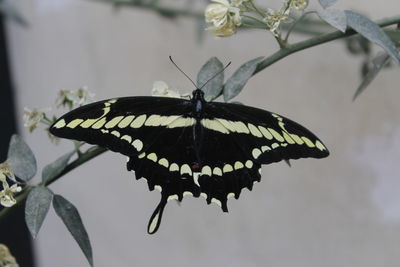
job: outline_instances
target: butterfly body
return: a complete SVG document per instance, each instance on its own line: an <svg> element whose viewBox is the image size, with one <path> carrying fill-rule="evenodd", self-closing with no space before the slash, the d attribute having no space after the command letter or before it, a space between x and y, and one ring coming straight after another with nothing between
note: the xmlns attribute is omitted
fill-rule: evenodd
<svg viewBox="0 0 400 267"><path fill-rule="evenodd" d="M312 157L319 158L328 156L329 152L318 138L302 126L277 114L244 105L205 101L203 92L196 88L190 100L178 98L156 97L129 97L106 100L83 106L64 115L54 123L50 130L56 136L83 141L99 145L128 156L127 169L135 172L137 179L146 178L150 190L157 189L161 191L161 201L151 217L148 227L148 233L154 233L159 227L163 210L168 200L175 199L181 201L185 195L204 196L209 204L213 202L221 206L223 211L228 211L227 200L231 197L238 199L243 188L252 189L254 183L260 181L261 165L284 160Z"/></svg>

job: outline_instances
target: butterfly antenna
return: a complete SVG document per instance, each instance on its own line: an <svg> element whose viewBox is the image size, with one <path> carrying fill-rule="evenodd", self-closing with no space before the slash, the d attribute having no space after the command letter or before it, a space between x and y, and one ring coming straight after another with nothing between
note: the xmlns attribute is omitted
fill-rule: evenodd
<svg viewBox="0 0 400 267"><path fill-rule="evenodd" d="M214 75L203 84L199 89L202 89L208 82L212 80L221 73L224 72L226 68L230 66L231 62L229 62L225 67Z"/></svg>
<svg viewBox="0 0 400 267"><path fill-rule="evenodd" d="M173 60L171 56L169 56L170 61L171 61L176 68L187 78L188 78L195 87L197 90L198 88L197 86L190 77L177 65Z"/></svg>

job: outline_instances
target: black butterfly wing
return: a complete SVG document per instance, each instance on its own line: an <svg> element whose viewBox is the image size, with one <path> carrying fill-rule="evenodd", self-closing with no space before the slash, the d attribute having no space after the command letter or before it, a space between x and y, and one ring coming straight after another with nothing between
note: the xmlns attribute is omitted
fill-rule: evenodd
<svg viewBox="0 0 400 267"><path fill-rule="evenodd" d="M250 191L254 183L260 181L261 165L285 160L312 157L321 158L328 156L329 152L320 140L312 133L302 126L282 116L264 110L236 104L212 102L205 104L203 118L201 122L202 126L201 155L202 172L199 181L202 193L204 193L208 203L215 202L221 206L223 210L227 212L227 199L232 196L238 198L242 189L247 187Z"/></svg>
<svg viewBox="0 0 400 267"><path fill-rule="evenodd" d="M200 188L194 183L191 163L196 162L195 153L193 149L193 125L197 122L190 115L192 108L191 102L183 99L158 97L131 97L127 98L120 98L97 102L76 109L59 118L50 129L51 133L59 137L83 141L92 144L96 144L128 156L127 169L135 172L136 179L146 178L150 190L159 189L162 195L160 203L151 217L148 229L149 233L154 233L159 226L163 209L168 200L175 199L182 200L184 194L190 194L196 197L200 196Z"/></svg>
<svg viewBox="0 0 400 267"><path fill-rule="evenodd" d="M80 107L64 115L55 122L50 129L51 133L59 137L77 140L99 145L128 156L138 155L154 142L160 134L173 136L176 131L181 131L180 127L171 127L169 131L161 132L160 128L167 129L169 125L174 126L173 123L182 122L181 117L189 107L187 100L174 98L154 97L125 97L101 101Z"/></svg>

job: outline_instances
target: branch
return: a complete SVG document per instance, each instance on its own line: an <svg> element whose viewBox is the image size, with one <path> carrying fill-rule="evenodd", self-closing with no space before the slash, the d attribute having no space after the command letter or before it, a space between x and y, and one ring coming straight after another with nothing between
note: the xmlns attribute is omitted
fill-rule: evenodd
<svg viewBox="0 0 400 267"><path fill-rule="evenodd" d="M74 161L67 165L63 171L58 175L48 180L44 183L39 184L47 186L51 184L60 178L74 169L85 163L90 160L107 151L107 149L100 147L96 146L96 147L91 148L86 152L84 153ZM17 204L12 207L8 208L3 208L0 212L0 221L2 221L7 215L10 212L23 203L24 203L29 193L33 186L27 185L22 192L15 197Z"/></svg>
<svg viewBox="0 0 400 267"><path fill-rule="evenodd" d="M253 75L257 73L278 61L293 53L325 43L331 41L352 36L358 34L353 30L349 30L345 33L340 31L336 31L331 33L325 34L311 38L307 40L299 42L289 45L273 54L265 59L259 63L257 68ZM376 22L380 27L384 27L400 23L400 16L395 16L389 18L383 19Z"/></svg>

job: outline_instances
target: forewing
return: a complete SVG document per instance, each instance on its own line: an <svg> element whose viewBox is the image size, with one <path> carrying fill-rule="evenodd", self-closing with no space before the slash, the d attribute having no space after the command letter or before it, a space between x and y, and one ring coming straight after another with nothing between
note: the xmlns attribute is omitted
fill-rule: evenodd
<svg viewBox="0 0 400 267"><path fill-rule="evenodd" d="M223 103L210 103L207 110L207 115L213 117L210 128L216 126L214 131L227 135L232 136L245 153L253 160L261 164L267 164L283 160L295 159L312 157L317 158L327 157L329 152L323 143L310 131L303 126L283 116L264 110L237 104ZM226 132L218 131L221 125Z"/></svg>
<svg viewBox="0 0 400 267"><path fill-rule="evenodd" d="M189 108L187 100L174 98L158 97L126 97L102 101L80 107L66 114L56 121L50 129L51 133L59 137L77 140L99 145L128 156L138 155L154 142L160 135L164 133L166 129L172 129L179 130L179 128L184 127L185 123L190 123L189 119L182 118L182 114Z"/></svg>

